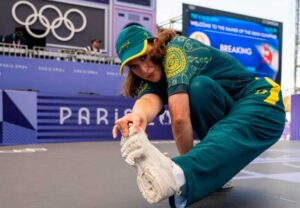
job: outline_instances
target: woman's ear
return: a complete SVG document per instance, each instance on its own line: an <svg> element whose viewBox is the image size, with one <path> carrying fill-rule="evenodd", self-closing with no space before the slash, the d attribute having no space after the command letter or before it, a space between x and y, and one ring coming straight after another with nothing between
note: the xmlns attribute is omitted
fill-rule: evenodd
<svg viewBox="0 0 300 208"><path fill-rule="evenodd" d="M157 43L158 42L158 38L156 37L154 37L153 40L154 43Z"/></svg>

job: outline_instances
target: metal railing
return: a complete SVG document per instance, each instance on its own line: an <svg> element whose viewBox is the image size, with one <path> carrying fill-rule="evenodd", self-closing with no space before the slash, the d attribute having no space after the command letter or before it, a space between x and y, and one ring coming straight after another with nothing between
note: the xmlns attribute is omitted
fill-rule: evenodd
<svg viewBox="0 0 300 208"><path fill-rule="evenodd" d="M2 43L0 41L0 55L17 56L23 56L27 57L28 55L28 47L25 45L18 45L14 44Z"/></svg>
<svg viewBox="0 0 300 208"><path fill-rule="evenodd" d="M105 64L120 65L120 59L117 57L112 57L106 54L100 53L102 52L87 51L83 49L66 49L56 48L38 47L36 46L32 49L28 49L27 45L19 45L4 43L0 43L0 55L11 56L16 56L32 58L49 59L60 61L66 61L86 63Z"/></svg>

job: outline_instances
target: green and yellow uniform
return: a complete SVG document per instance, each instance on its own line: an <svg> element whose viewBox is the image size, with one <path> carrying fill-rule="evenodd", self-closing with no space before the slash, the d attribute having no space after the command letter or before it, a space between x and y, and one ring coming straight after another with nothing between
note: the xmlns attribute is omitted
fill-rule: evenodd
<svg viewBox="0 0 300 208"><path fill-rule="evenodd" d="M146 82L139 96L149 93L154 93L158 95L167 103L167 97L179 93L189 93L191 116L193 128L201 140L191 151L184 155L172 159L184 170L187 184L186 198L188 206L215 191L223 185L254 159L278 140L283 130L285 119L285 115L280 86L268 78L255 78L234 58L228 54L207 46L193 39L177 36L168 43L166 50L166 55L163 63L166 76L166 80L156 83Z"/></svg>

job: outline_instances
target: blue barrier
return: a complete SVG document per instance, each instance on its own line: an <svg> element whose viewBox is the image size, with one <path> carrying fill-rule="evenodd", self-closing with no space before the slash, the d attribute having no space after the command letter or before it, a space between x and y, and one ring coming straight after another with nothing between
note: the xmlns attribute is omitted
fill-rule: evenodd
<svg viewBox="0 0 300 208"><path fill-rule="evenodd" d="M291 140L300 140L300 95L298 94L296 94L291 96L291 129L290 127Z"/></svg>
<svg viewBox="0 0 300 208"><path fill-rule="evenodd" d="M73 94L84 94L115 95L119 95L124 78L119 75L119 66L115 65L84 63L52 60L31 58L18 57L0 56L0 89L17 90L29 90L48 93Z"/></svg>
<svg viewBox="0 0 300 208"><path fill-rule="evenodd" d="M11 91L4 91L0 90L0 129L0 144L21 144L36 143L37 133L37 93L33 92Z"/></svg>
<svg viewBox="0 0 300 208"><path fill-rule="evenodd" d="M111 131L116 119L121 117L130 111L134 100L125 98L120 96L79 95L29 92L22 91L0 90L0 144L5 145L36 143L63 142L92 141L112 141ZM158 117L148 126L147 131L150 139L172 139L170 114L168 110L164 110L166 111Z"/></svg>

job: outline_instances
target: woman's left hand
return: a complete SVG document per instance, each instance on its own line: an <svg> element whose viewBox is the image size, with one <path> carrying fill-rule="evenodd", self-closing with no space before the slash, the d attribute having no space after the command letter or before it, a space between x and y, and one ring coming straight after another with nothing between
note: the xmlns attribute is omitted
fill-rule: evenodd
<svg viewBox="0 0 300 208"><path fill-rule="evenodd" d="M114 140L117 136L119 130L124 138L129 136L129 128L131 124L131 127L136 134L141 127L144 131L146 129L147 121L146 117L144 116L138 115L140 114L129 113L116 121L112 131L112 133Z"/></svg>

